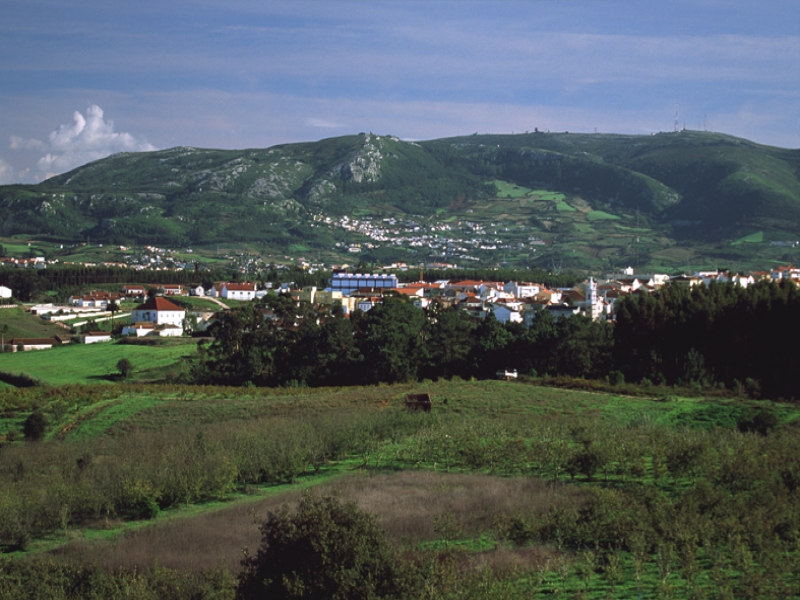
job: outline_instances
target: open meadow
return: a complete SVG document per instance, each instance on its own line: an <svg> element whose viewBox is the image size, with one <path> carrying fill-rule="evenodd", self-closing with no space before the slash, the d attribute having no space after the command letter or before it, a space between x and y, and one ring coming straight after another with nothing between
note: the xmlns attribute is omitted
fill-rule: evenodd
<svg viewBox="0 0 800 600"><path fill-rule="evenodd" d="M178 373L183 367L182 362L197 351L190 339L153 345L124 343L124 340L89 344L72 344L47 350L7 353L0 355L0 372L16 374L23 373L34 379L50 385L61 385L75 383L100 383L117 381L119 374L116 365L120 359L128 359L134 367L132 378L136 380L162 379L164 369L172 367Z"/></svg>
<svg viewBox="0 0 800 600"><path fill-rule="evenodd" d="M586 391L543 386L541 381L443 381L346 388L235 388L169 385L73 385L0 390L0 435L7 440L0 453L0 546L9 558L0 558L0 571L17 575L55 569L96 569L95 577L118 577L121 568L160 578L152 563L177 574L189 571L224 597L232 597L243 546L254 550L259 544L258 524L285 503L295 505L305 489L322 496L333 493L375 516L394 548L417 567L433 598L490 597L680 598L687 597L789 597L798 591L797 511L800 465L797 430L800 408L792 404L676 395L671 388L653 387L651 395L629 395L626 388ZM43 414L47 423L42 442L22 442L22 426L33 413ZM407 412L403 406L406 393L430 393L434 410L428 414Z"/></svg>

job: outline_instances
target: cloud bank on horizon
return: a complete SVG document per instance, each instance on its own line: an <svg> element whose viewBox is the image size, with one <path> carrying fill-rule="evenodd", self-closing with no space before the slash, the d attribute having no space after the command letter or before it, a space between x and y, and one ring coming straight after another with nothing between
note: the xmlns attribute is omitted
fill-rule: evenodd
<svg viewBox="0 0 800 600"><path fill-rule="evenodd" d="M98 105L90 105L85 116L77 110L73 115L73 125L62 125L50 133L48 142L43 142L36 139L26 139L16 136L10 137L10 149L15 150L23 149L44 152L29 177L36 181L40 181L90 162L121 152L153 151L156 147L127 133L114 131L114 122L105 120L103 111ZM5 171L0 163L0 179L11 168L7 165Z"/></svg>
<svg viewBox="0 0 800 600"><path fill-rule="evenodd" d="M776 146L800 148L800 8L782 0L676 0L670 4L646 0L482 0L387 0L379 3L345 0L253 3L241 0L127 3L115 0L99 5L91 0L9 0L0 29L0 183L35 182L119 151L136 151L182 145L223 148L260 147L365 131L396 135L405 139L427 139L480 132L510 133L534 130L645 134L672 130L677 104L679 127L719 131Z"/></svg>

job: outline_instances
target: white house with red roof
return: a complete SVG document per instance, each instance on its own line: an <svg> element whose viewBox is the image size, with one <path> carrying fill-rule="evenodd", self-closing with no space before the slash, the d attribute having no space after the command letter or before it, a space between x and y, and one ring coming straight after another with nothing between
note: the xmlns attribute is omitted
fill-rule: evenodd
<svg viewBox="0 0 800 600"><path fill-rule="evenodd" d="M156 296L151 298L131 311L131 324L134 326L139 323L149 323L157 325L173 325L181 328L186 315L186 311L165 298Z"/></svg>
<svg viewBox="0 0 800 600"><path fill-rule="evenodd" d="M184 289L182 285L176 284L162 284L159 288L159 293L170 296L180 296L187 295L188 292Z"/></svg>
<svg viewBox="0 0 800 600"><path fill-rule="evenodd" d="M256 296L256 283L238 283L226 282L221 285L220 289L221 297L228 299L248 301L254 300Z"/></svg>
<svg viewBox="0 0 800 600"><path fill-rule="evenodd" d="M126 285L121 288L121 293L127 296L144 296L145 292L144 286L138 285Z"/></svg>

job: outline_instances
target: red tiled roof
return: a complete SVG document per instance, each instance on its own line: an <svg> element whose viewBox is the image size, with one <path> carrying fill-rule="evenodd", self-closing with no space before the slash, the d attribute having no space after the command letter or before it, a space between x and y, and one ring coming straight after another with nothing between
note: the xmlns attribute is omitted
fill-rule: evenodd
<svg viewBox="0 0 800 600"><path fill-rule="evenodd" d="M7 342L11 345L16 346L21 344L26 346L31 345L56 345L60 343L57 339L53 338L15 338Z"/></svg>
<svg viewBox="0 0 800 600"><path fill-rule="evenodd" d="M170 311L182 311L183 309L163 297L157 296L147 300L146 302L134 309L138 311L145 310Z"/></svg>
<svg viewBox="0 0 800 600"><path fill-rule="evenodd" d="M225 283L224 286L230 291L255 291L255 283Z"/></svg>

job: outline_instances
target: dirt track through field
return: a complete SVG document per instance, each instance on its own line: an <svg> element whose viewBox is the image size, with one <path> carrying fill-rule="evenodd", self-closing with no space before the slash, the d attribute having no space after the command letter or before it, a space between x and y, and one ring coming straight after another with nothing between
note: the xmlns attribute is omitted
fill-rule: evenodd
<svg viewBox="0 0 800 600"><path fill-rule="evenodd" d="M497 515L543 515L552 506L577 505L583 495L577 488L562 484L555 485L530 478L504 478L478 474L446 474L424 471L406 472L389 475L354 474L315 488L314 494L329 493L336 488L344 501L356 501L360 508L373 513L395 543L406 547L437 536L434 530L434 518L448 511L454 515L465 537L475 537L490 530ZM254 552L260 542L258 525L267 515L285 503L296 504L301 492L297 491L261 501L241 503L215 512L144 528L127 533L113 541L74 541L51 553L55 556L82 562L93 562L110 569L118 567L148 567L156 561L159 566L196 571L221 565L237 573L244 548ZM532 566L544 560L549 550L530 548L515 549L501 548L474 558L477 567L488 563L500 568L516 565Z"/></svg>

